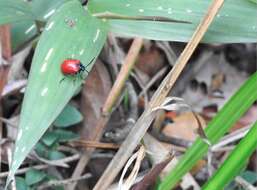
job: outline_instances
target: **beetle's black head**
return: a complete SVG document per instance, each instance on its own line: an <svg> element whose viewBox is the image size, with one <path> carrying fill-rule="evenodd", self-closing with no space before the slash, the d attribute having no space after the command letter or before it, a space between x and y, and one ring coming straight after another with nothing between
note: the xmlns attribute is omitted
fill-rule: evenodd
<svg viewBox="0 0 257 190"><path fill-rule="evenodd" d="M87 70L86 69L84 65L80 63L79 68L80 66L80 72Z"/></svg>

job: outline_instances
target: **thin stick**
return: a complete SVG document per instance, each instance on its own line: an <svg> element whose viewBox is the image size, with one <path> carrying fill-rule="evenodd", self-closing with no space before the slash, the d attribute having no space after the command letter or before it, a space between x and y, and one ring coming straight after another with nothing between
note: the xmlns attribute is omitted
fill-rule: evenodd
<svg viewBox="0 0 257 190"><path fill-rule="evenodd" d="M47 168L51 166L51 165L46 164L42 164L40 165L32 166L24 168L17 170L16 175L25 173L26 172L30 169L33 168L38 170L42 170ZM71 156L58 160L60 162L67 163L72 162L79 159L80 155L81 154L76 154ZM1 173L0 174L0 178L7 177L9 172L3 172Z"/></svg>
<svg viewBox="0 0 257 190"><path fill-rule="evenodd" d="M251 127L252 126L249 126L245 127L234 132L229 134L229 135L224 136L219 142L219 143L216 144L211 147L211 151L216 151L221 148L229 144L242 138L247 134Z"/></svg>
<svg viewBox="0 0 257 190"><path fill-rule="evenodd" d="M107 115L110 113L113 106L116 102L123 88L131 70L134 67L136 60L137 57L143 44L143 39L139 38L136 38L133 42L127 55L124 61L124 63L111 90L103 107L103 115Z"/></svg>
<svg viewBox="0 0 257 190"><path fill-rule="evenodd" d="M96 141L91 141L79 140L75 140L77 141L72 141L70 144L73 146L83 146L85 148L93 148L108 149L118 149L120 146L118 144L110 143L103 143Z"/></svg>
<svg viewBox="0 0 257 190"><path fill-rule="evenodd" d="M2 54L3 58L4 58L8 61L9 61L12 55L11 40L10 25L6 24L8 25L4 25L0 27L0 35L2 46Z"/></svg>
<svg viewBox="0 0 257 190"><path fill-rule="evenodd" d="M149 105L139 119L115 156L95 186L93 190L103 190L107 189L119 172L134 150L139 142L143 137L149 127L155 116L155 113L152 112L152 109L160 105L164 101L170 90L179 76L191 56L204 35L216 14L223 4L224 0L214 0L206 14L204 18L200 23L193 35L190 41L187 45L184 50L181 54L172 70L169 73L162 82L160 86L155 93L150 101Z"/></svg>
<svg viewBox="0 0 257 190"><path fill-rule="evenodd" d="M235 179L235 182L239 184L239 185L243 187L243 189L248 190L256 190L256 187L255 187L243 178L241 176L237 176Z"/></svg>
<svg viewBox="0 0 257 190"><path fill-rule="evenodd" d="M39 165L30 167L23 168L18 170L17 171L15 174L15 175L22 174L26 172L32 168L39 170L42 170L47 168L51 165L44 164ZM9 173L10 172L4 172L0 173L0 178L7 177Z"/></svg>
<svg viewBox="0 0 257 190"><path fill-rule="evenodd" d="M80 180L87 179L91 177L92 177L92 175L88 173L86 174L84 174L84 175L77 178L71 178L63 180L56 180L50 181L45 184L41 185L36 189L41 190L42 190L47 188L57 186L61 186L76 182Z"/></svg>
<svg viewBox="0 0 257 190"><path fill-rule="evenodd" d="M3 89L7 82L10 65L4 65L2 61L3 61L2 57L6 59L8 61L10 61L12 52L11 45L11 40L10 25L4 25L0 27L0 38L1 44L0 42L1 47L0 56L0 117L1 117L3 113L2 104L2 100L1 102L2 97L1 96ZM3 128L2 122L0 122L0 139L2 138ZM0 148L0 172L1 170L2 154Z"/></svg>
<svg viewBox="0 0 257 190"><path fill-rule="evenodd" d="M155 82L161 78L165 73L168 69L167 67L164 67L156 73L152 78L145 86L145 88L144 86L142 90L139 94L139 97L143 96L149 89L150 88L151 88L154 83L155 85Z"/></svg>
<svg viewBox="0 0 257 190"><path fill-rule="evenodd" d="M18 129L17 128L18 126L17 125L12 123L12 122L9 121L11 120L1 117L0 115L0 121L10 126L11 127Z"/></svg>
<svg viewBox="0 0 257 190"><path fill-rule="evenodd" d="M108 96L102 109L102 114L98 121L97 125L95 127L95 131L90 140L99 141L102 135L104 129L110 117L110 114L114 105L117 101L120 95L125 84L126 80L129 76L131 70L134 66L136 62L136 59L140 51L143 44L143 39L139 38L135 38L123 63L121 69L113 86ZM88 148L82 155L72 175L72 178L79 177L82 173L85 167L90 159L90 155L94 152L94 148ZM76 183L73 183L67 187L68 190L72 190L75 189Z"/></svg>
<svg viewBox="0 0 257 190"><path fill-rule="evenodd" d="M5 85L7 82L8 73L10 68L10 61L12 53L11 48L11 38L10 29L10 25L5 25L0 27L0 31L1 49L2 55L0 55L1 56L0 69L0 94L2 94L3 89ZM2 57L6 60L8 64L6 65L5 66L2 62ZM0 99L1 101L1 97L0 95Z"/></svg>

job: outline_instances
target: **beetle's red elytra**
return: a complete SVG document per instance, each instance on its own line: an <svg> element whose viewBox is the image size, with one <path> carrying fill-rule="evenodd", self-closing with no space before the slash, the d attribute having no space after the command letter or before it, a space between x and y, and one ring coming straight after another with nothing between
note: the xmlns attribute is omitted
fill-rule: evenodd
<svg viewBox="0 0 257 190"><path fill-rule="evenodd" d="M65 59L61 65L61 70L64 75L76 75L80 73L85 71L86 69L84 65L79 61L81 60L71 59L66 59L66 61Z"/></svg>

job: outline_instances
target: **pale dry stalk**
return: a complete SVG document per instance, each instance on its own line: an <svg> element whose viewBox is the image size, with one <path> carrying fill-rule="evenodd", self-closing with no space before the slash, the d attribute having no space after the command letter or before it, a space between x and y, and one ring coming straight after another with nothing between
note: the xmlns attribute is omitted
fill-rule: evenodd
<svg viewBox="0 0 257 190"><path fill-rule="evenodd" d="M155 116L155 114L152 109L162 104L166 97L188 61L207 30L209 26L215 17L216 14L224 3L224 0L214 0L208 10L205 16L198 26L193 35L191 39L177 60L175 65L162 82L150 101L149 105L141 116L136 123L132 130L129 134L126 139L123 143L120 148L95 186L93 190L104 190L108 188L124 165L137 146L149 127Z"/></svg>

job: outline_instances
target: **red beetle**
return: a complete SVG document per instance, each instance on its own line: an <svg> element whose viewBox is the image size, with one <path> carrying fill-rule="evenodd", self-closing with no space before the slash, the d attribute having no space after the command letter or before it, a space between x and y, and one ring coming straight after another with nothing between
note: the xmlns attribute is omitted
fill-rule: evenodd
<svg viewBox="0 0 257 190"><path fill-rule="evenodd" d="M74 59L68 59L64 60L62 64L61 65L61 70L64 75L72 76L79 75L81 78L82 80L82 76L80 74L84 72L85 70L88 74L88 70L87 72L86 67L92 63L94 59L94 58L85 66L83 65L80 60ZM60 82L61 82L65 79L63 78Z"/></svg>
<svg viewBox="0 0 257 190"><path fill-rule="evenodd" d="M64 75L76 75L86 70L85 66L79 61L81 60L71 59L66 59L61 65L61 70Z"/></svg>

